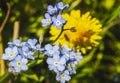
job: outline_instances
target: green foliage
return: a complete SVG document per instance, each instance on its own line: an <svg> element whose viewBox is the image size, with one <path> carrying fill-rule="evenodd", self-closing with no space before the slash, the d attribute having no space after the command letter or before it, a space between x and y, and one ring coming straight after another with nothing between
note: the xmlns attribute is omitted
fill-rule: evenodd
<svg viewBox="0 0 120 83"><path fill-rule="evenodd" d="M65 3L69 3L70 7L67 12L71 11L73 9L80 9L82 13L89 11L91 12L92 16L98 18L103 25L103 32L100 34L103 35L103 39L100 41L100 45L95 48L93 48L93 50L88 52L87 54L83 55L83 58L76 68L78 70L77 71L76 75L73 75L72 78L69 83L120 83L120 4L120 0L62 0ZM20 26L19 37L22 40L26 40L29 38L39 38L39 37L44 35L44 43L48 42L49 35L48 30L49 32L49 27L42 27L41 22L41 20L44 16L48 4L54 4L60 0L12 0L10 2L12 6L11 14L3 32L3 44L4 48L7 47L7 42L11 40L12 40L13 30L13 25L15 21L19 21L20 22ZM55 73L52 72L48 70L47 64L46 64L44 55L40 55L40 60L31 61L28 65L29 66L29 70L27 71L23 71L16 75L12 75L12 74L7 72L8 64L6 64L6 73L2 76L0 78L0 83L7 83L11 81L15 83L58 83L55 79ZM6 13L3 7L1 5L0 8L0 24L4 18ZM37 53L34 55L37 56Z"/></svg>

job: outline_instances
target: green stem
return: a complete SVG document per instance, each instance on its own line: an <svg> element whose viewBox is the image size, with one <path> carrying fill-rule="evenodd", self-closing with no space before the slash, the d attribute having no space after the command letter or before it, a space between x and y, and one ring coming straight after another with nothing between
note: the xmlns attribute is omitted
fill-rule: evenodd
<svg viewBox="0 0 120 83"><path fill-rule="evenodd" d="M53 43L57 41L63 32L64 30L62 25L61 31L57 37L53 42Z"/></svg>
<svg viewBox="0 0 120 83"><path fill-rule="evenodd" d="M64 29L64 26L62 26L61 31L57 37L53 42L53 43L57 41L61 35L62 35L63 31L69 30L71 29Z"/></svg>

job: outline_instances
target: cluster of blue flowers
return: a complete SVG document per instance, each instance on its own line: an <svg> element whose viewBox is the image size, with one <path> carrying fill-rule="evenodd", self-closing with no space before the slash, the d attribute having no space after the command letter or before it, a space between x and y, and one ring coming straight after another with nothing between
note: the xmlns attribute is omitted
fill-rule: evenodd
<svg viewBox="0 0 120 83"><path fill-rule="evenodd" d="M60 30L60 27L64 25L66 22L66 20L62 18L62 15L61 15L64 9L68 8L69 6L70 5L66 5L64 6L62 2L57 3L54 7L51 5L49 5L47 9L48 9L46 15L45 13L45 17L46 18L42 19L42 25L45 26L49 25L54 26L56 26L58 30L59 28Z"/></svg>
<svg viewBox="0 0 120 83"><path fill-rule="evenodd" d="M65 83L65 81L69 81L71 79L70 75L74 73L75 74L76 72L74 68L77 63L82 59L81 53L79 52L75 52L74 49L70 49L65 45L66 46L62 47L61 46L56 44L55 46L50 45L52 44L49 44L45 45L45 47L43 53L48 56L48 58L46 62L47 62L49 70L52 70L57 73L56 80L60 81L61 83Z"/></svg>
<svg viewBox="0 0 120 83"><path fill-rule="evenodd" d="M40 51L40 44L38 44L36 39L30 39L26 42L20 42L20 40L15 40L12 42L8 42L8 46L5 50L5 52L2 56L2 59L7 60L9 60L10 61L9 66L9 71L15 73L20 72L22 70L27 70L28 69L27 64L29 59L34 60L33 54L34 56L35 51Z"/></svg>
<svg viewBox="0 0 120 83"><path fill-rule="evenodd" d="M13 73L17 73L21 71L22 70L26 70L28 69L27 62L28 64L28 60L33 60L35 59L33 55L34 55L35 52L41 52L48 57L46 61L48 65L49 70L53 70L57 75L56 76L56 80L60 81L61 83L65 83L65 82L70 80L71 79L70 75L76 73L75 69L74 69L76 65L82 58L82 56L80 52L76 52L74 48L72 49L68 48L66 45L62 47L61 46L57 44L56 45L46 44L42 49L41 46L36 39L29 39L25 42L21 42L20 40L15 40L12 42L8 42L8 46L5 50L5 52L2 56L2 59L10 61L9 66L9 71ZM50 5L49 5L47 9L48 9L46 15L45 13L45 17L42 21L43 26L51 25L52 26L56 26L58 30L59 29L66 23L66 20L62 18L62 14L63 10L69 7L69 5L65 5L65 7L62 2L58 2L54 7Z"/></svg>
<svg viewBox="0 0 120 83"><path fill-rule="evenodd" d="M51 44L47 44L43 47L45 48L41 48L41 47L40 43L39 45L36 39L28 39L28 41L24 42L20 42L20 40L15 40L12 42L8 42L8 46L5 50L5 52L2 56L2 59L7 60L9 60L10 61L9 66L9 71L13 73L17 73L21 71L22 70L26 70L28 69L27 62L28 64L28 60L34 60L34 56L33 56L36 51L39 52L41 52L49 57L47 59L46 61L48 65L49 70L53 70L56 74L57 72L56 80L60 81L61 83L65 83L65 82L70 80L71 79L70 75L73 74L77 73L76 72L74 68L77 63L82 59L82 56L80 52L75 52L75 50L73 49L69 49L66 45L63 47L61 47L61 46L57 44L53 46Z"/></svg>
<svg viewBox="0 0 120 83"><path fill-rule="evenodd" d="M49 70L53 70L56 74L57 72L56 79L57 80L61 82L61 83L65 83L65 82L70 80L71 79L70 75L74 73L75 74L76 72L74 68L77 63L79 62L82 57L80 52L75 52L75 50L73 49L69 49L66 45L63 47L59 46L61 45L56 45L52 46L51 44L47 44L47 46L46 44L43 51L42 51L46 56L47 54L48 58L46 62L47 62ZM63 17L62 19L62 14L63 10L69 7L69 5L65 5L65 7L62 2L58 2L60 3L57 3L54 7L50 5L49 5L47 9L47 14L46 12L45 17L46 18L42 19L42 25L45 26L51 25L52 26L56 26L56 27L59 31L61 27L63 27L66 22L66 21Z"/></svg>

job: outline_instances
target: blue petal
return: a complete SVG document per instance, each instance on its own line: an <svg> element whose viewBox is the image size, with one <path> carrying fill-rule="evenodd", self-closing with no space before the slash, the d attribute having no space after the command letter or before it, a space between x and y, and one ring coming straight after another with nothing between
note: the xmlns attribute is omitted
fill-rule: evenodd
<svg viewBox="0 0 120 83"><path fill-rule="evenodd" d="M48 50L52 50L52 45L48 44L46 46L45 44L45 49Z"/></svg>
<svg viewBox="0 0 120 83"><path fill-rule="evenodd" d="M8 60L8 55L4 54L2 55L2 59L7 60Z"/></svg>
<svg viewBox="0 0 120 83"><path fill-rule="evenodd" d="M20 61L24 64L25 64L29 61L28 60L24 58Z"/></svg>
<svg viewBox="0 0 120 83"><path fill-rule="evenodd" d="M57 10L56 6L54 7L50 5L48 7L48 11L47 12L51 15L55 15L53 14L57 13L58 8Z"/></svg>
<svg viewBox="0 0 120 83"><path fill-rule="evenodd" d="M54 52L55 51L59 49L59 45L55 45L53 48Z"/></svg>
<svg viewBox="0 0 120 83"><path fill-rule="evenodd" d="M72 78L70 76L66 75L66 81L68 81Z"/></svg>
<svg viewBox="0 0 120 83"><path fill-rule="evenodd" d="M59 64L65 64L66 62L65 58L61 58L59 62L61 63Z"/></svg>
<svg viewBox="0 0 120 83"><path fill-rule="evenodd" d="M14 47L13 49L13 53L18 54L18 50L17 47Z"/></svg>
<svg viewBox="0 0 120 83"><path fill-rule="evenodd" d="M13 68L15 69L15 72L20 72L21 68L17 67Z"/></svg>
<svg viewBox="0 0 120 83"><path fill-rule="evenodd" d="M17 39L12 42L17 46L21 45L20 44L20 40Z"/></svg>
<svg viewBox="0 0 120 83"><path fill-rule="evenodd" d="M50 65L48 66L49 70L55 70L55 66L54 65Z"/></svg>
<svg viewBox="0 0 120 83"><path fill-rule="evenodd" d="M61 65L59 65L58 68L59 71L63 71L65 68L65 66Z"/></svg>
<svg viewBox="0 0 120 83"><path fill-rule="evenodd" d="M58 14L57 19L59 19L59 21L62 17L62 15L60 14Z"/></svg>
<svg viewBox="0 0 120 83"><path fill-rule="evenodd" d="M22 58L21 55L18 55L15 59L15 61L21 61Z"/></svg>
<svg viewBox="0 0 120 83"><path fill-rule="evenodd" d="M47 13L45 14L45 18L50 18L51 20L51 16Z"/></svg>
<svg viewBox="0 0 120 83"><path fill-rule="evenodd" d="M8 47L8 48L5 49L5 53L7 54L11 53L12 49Z"/></svg>
<svg viewBox="0 0 120 83"><path fill-rule="evenodd" d="M23 70L27 70L29 68L25 65L22 65L21 68Z"/></svg>
<svg viewBox="0 0 120 83"><path fill-rule="evenodd" d="M65 74L69 75L69 73L66 69L64 72Z"/></svg>
<svg viewBox="0 0 120 83"><path fill-rule="evenodd" d="M60 57L59 55L54 55L53 58L54 60L59 61Z"/></svg>
<svg viewBox="0 0 120 83"><path fill-rule="evenodd" d="M12 61L8 64L10 64L10 66L16 66L16 62L14 61Z"/></svg>
<svg viewBox="0 0 120 83"><path fill-rule="evenodd" d="M48 58L46 62L49 64L53 64L54 62L55 61L51 58Z"/></svg>
<svg viewBox="0 0 120 83"><path fill-rule="evenodd" d="M47 25L47 20L46 19L42 19L42 26L47 26L48 24Z"/></svg>

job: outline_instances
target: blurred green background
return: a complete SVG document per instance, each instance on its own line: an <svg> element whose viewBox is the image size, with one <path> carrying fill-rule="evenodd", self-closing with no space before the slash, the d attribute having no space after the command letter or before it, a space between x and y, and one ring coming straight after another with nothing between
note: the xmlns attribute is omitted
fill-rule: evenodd
<svg viewBox="0 0 120 83"><path fill-rule="evenodd" d="M7 42L13 40L14 24L16 21L19 22L19 37L17 37L23 41L24 41L30 38L35 38L39 39L39 37L44 35L44 40L42 44L44 46L45 43L49 42L48 37L49 39L49 28L47 27L42 27L41 23L41 19L43 18L49 4L55 5L57 2L61 1L65 4L70 4L70 8L65 11L65 12L69 12L73 9L80 9L82 13L84 13L88 11L90 11L92 16L100 20L100 21L103 26L103 31L101 34L104 38L100 41L100 45L95 48L86 54L82 56L84 57L81 61L76 68L77 73L76 74L71 76L72 79L68 82L66 83L120 83L120 0L0 0L0 24L1 26L8 10L6 3L10 3L11 5L10 15L5 25L4 30L0 33L2 40L0 41L0 45L4 46L2 47L4 48L0 48L0 51L4 50L7 46ZM20 72L18 75L14 75L8 72L8 63L6 60L5 65L0 65L1 70L4 66L5 68L4 72L5 73L0 76L0 83L58 83L55 78L56 74L52 71L49 71L45 60L41 59L42 60L32 61L32 62L28 64L29 68L29 70ZM2 72L3 71L0 71L1 74Z"/></svg>

